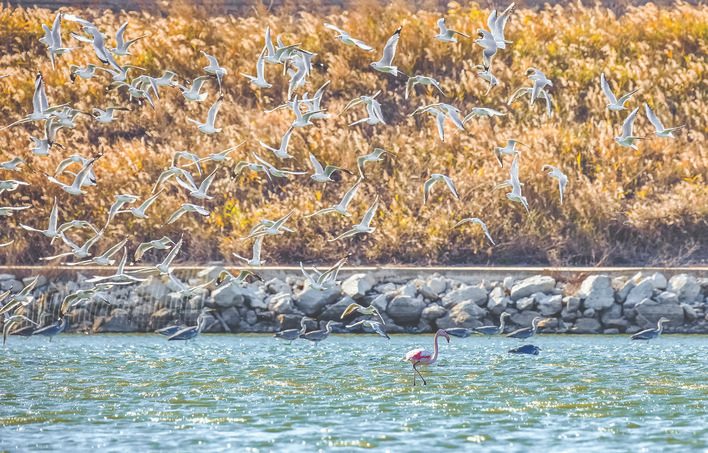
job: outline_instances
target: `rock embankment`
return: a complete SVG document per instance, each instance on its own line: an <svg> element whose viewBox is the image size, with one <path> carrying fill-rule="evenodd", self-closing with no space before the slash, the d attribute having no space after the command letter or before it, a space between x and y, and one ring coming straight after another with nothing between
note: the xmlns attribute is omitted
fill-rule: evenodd
<svg viewBox="0 0 708 453"><path fill-rule="evenodd" d="M198 314L208 307L213 318L206 332L271 332L298 327L303 316L314 318L323 326L329 320L343 321L336 331L346 331L345 325L364 318L357 315L341 320L341 315L351 303L375 306L382 315L389 333L429 333L452 327L472 328L499 323L500 313L509 312L507 331L529 326L533 318L543 316L539 331L550 333L604 334L631 334L647 328L653 328L661 316L672 320L664 327L667 333L708 333L706 314L708 280L688 274L675 275L668 280L660 273L613 278L608 275L591 275L578 285L541 275L520 279L508 277L501 281L482 281L472 285L436 274L404 282L376 281L370 274L356 273L345 279L341 285L324 291L317 291L304 286L304 279L300 276L276 278L243 286L226 285L213 289L196 289L190 297L185 297L171 281L156 276L141 284L114 287L101 296L83 300L67 312L67 331L108 332L150 332L172 324L195 325ZM58 320L62 302L67 295L92 287L79 274L74 281L52 283L41 277L32 293L35 301L21 308L25 315L44 326ZM0 274L0 289L18 292L33 278L19 280L9 274ZM213 278L221 269L210 267L188 282L195 285Z"/></svg>

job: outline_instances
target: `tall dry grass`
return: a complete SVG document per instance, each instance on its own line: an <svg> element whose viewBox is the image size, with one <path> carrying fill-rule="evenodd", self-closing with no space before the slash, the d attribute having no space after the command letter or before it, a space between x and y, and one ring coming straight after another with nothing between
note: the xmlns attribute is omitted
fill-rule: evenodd
<svg viewBox="0 0 708 453"><path fill-rule="evenodd" d="M89 113L94 106L131 105L132 112L119 112L120 120L106 125L79 115L75 129L61 129L58 141L66 146L43 158L31 154L29 135L42 136L40 124L18 125L0 133L0 160L19 155L28 161L38 173L0 171L0 179L23 179L32 185L0 194L0 206L31 204L34 208L0 219L0 242L16 241L0 251L6 264L36 264L40 257L64 250L59 244L19 228L19 222L45 229L54 196L60 201L60 220L85 219L103 226L115 193L131 193L147 199L157 178L178 150L205 155L247 141L220 170L204 206L212 212L208 219L187 214L171 225L161 225L182 202L197 202L171 182L143 221L120 213L93 251L99 253L127 235L131 251L141 242L167 235L175 239L185 234L180 260L192 263L233 262L231 252L250 255L251 243L241 240L260 218L276 219L296 209L289 226L297 232L265 238L263 256L271 264L296 264L299 260L332 261L351 251L353 263L484 264L681 264L705 260L708 255L708 171L706 95L708 8L680 3L665 10L649 5L629 10L618 20L608 8L575 6L517 11L506 26L506 38L514 42L496 56L492 68L501 85L485 96L486 83L476 76L473 66L481 62L481 49L462 37L457 45L435 41L437 14L411 10L401 1L384 8L376 2L361 2L357 8L332 16L271 14L260 8L247 17L206 17L188 7L177 8L166 18L137 13L74 11L110 35L128 19L128 37L151 33L132 47L133 57L122 57L118 62L139 66L155 77L170 69L188 80L203 74L207 62L199 51L214 55L229 73L224 79L225 100L216 122L223 131L207 137L185 118L203 119L218 94L216 84L208 85L209 97L204 103L186 102L177 89L163 88L155 109L129 101L124 89L106 91L107 74L90 80L69 81L69 64L97 63L92 48L67 37L77 26L64 22L65 43L82 48L60 57L53 72L41 38L41 23L51 24L54 17L47 10L0 8L0 68L12 77L0 81L0 118L8 124L30 112L36 71L44 73L50 104L68 103ZM298 158L281 162L258 144L259 139L276 146L294 118L287 110L262 113L284 102L288 84L281 67L265 66L272 89L255 89L239 72L254 74L266 24L285 41L317 53L310 83L296 93L313 92L329 79L322 103L332 117L293 133L289 149ZM352 219L329 214L305 219L307 213L337 203L357 178L342 173L325 186L305 176L270 181L262 174L231 172L234 164L256 152L282 168L311 171L307 153L356 172L356 157L381 146L398 157L366 165L366 178L351 205ZM603 71L616 93L640 89L628 105L642 107L634 129L642 135L652 134L642 104L647 101L666 125L687 124L675 140L656 138L639 143L639 152L614 143L627 112L610 112L598 83ZM99 184L83 196L70 196L44 178L69 154L91 155L105 153L95 166ZM440 142L432 116L407 117L418 106L439 101L451 103L466 113L480 105L505 111L505 117L469 121L467 133L457 133L448 123L445 143ZM508 178L508 166L500 168L491 149L512 137L532 146L520 156L520 176L531 213L491 188ZM405 79L378 73L370 67L393 30L404 25L394 62L404 73L436 77L449 99L417 85L415 94L405 101ZM517 88L531 85L522 73L530 66L543 70L555 85L549 90L556 105L552 119L545 116L545 106L521 100L507 107L505 103ZM350 99L379 90L387 125L346 126L365 114L361 106L337 116ZM472 34L486 24L487 10L457 8L446 13L447 26ZM374 233L334 242L326 242L358 222L377 194L379 201ZM424 207L422 185L432 172L452 176L461 198L458 202L438 183ZM370 53L341 44L322 23L335 23L379 50ZM540 171L544 163L557 166L570 177L563 205L559 205L558 184ZM475 224L451 229L459 219L472 216L484 219L497 245L492 247ZM79 243L89 237L89 232L71 229L70 237ZM150 251L143 259L156 262L163 254Z"/></svg>

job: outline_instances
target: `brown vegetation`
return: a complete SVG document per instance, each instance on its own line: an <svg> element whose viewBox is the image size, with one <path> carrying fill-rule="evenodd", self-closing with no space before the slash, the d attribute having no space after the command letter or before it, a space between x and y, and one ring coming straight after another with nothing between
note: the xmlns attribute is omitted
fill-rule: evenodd
<svg viewBox="0 0 708 453"><path fill-rule="evenodd" d="M131 251L141 242L185 233L180 260L192 263L233 262L231 251L250 256L251 242L241 240L260 218L276 219L296 209L287 225L297 231L265 239L262 254L269 264L294 264L306 260L333 262L350 251L352 263L613 265L618 264L681 264L704 261L708 255L708 167L706 87L708 32L708 7L679 4L667 10L648 5L629 10L618 20L609 9L574 6L516 11L506 27L506 38L514 42L498 53L491 68L501 84L485 96L486 83L475 75L474 65L481 63L481 49L463 37L457 45L435 41L437 14L410 11L400 2L386 8L363 1L357 9L326 17L313 14L271 15L259 9L249 17L202 18L195 10L179 9L166 18L137 13L71 11L92 21L109 36L128 19L127 37L152 34L131 47L133 55L118 61L143 68L156 78L168 69L189 80L201 75L207 63L200 50L215 56L228 72L224 79L225 101L216 120L221 133L204 135L186 117L203 119L219 92L216 83L208 84L209 98L203 103L187 102L177 89L163 88L155 109L129 101L125 88L107 91L108 73L93 79L69 81L69 64L97 63L91 47L68 37L77 24L63 24L64 44L82 47L58 58L53 72L44 44L41 23L51 24L54 17L47 10L0 8L0 69L11 77L0 81L0 116L7 125L31 112L35 74L44 73L50 105L68 103L89 113L94 106L131 105L132 112L118 112L119 120L106 125L80 115L73 129L60 129L58 141L67 149L53 148L50 157L31 154L29 135L42 136L41 124L29 122L0 132L0 162L18 155L27 160L38 173L0 171L0 179L22 179L32 185L0 194L0 206L33 205L33 209L0 218L0 244L14 239L13 245L0 249L0 263L37 264L39 257L62 251L62 245L19 228L19 222L45 228L54 197L60 201L60 222L79 218L103 226L115 193L130 193L147 199L160 172L170 165L173 153L186 150L204 156L247 141L219 172L204 206L212 213L207 219L188 213L172 224L161 226L183 202L200 204L171 182L144 221L119 213L93 251L104 250L127 235ZM289 149L297 159L281 162L258 144L259 140L276 146L294 118L287 109L263 113L285 102L288 82L280 67L265 65L271 89L257 89L238 73L254 74L266 24L287 43L301 42L301 47L317 54L310 83L297 91L299 98L330 80L321 104L332 116L293 133ZM356 157L371 152L377 146L397 155L366 166L366 178L351 205L352 219L332 214L303 218L313 211L339 202L357 177L339 173L326 187L304 176L273 180L247 170L234 177L232 168L239 160L251 160L253 151L282 168L311 171L309 151L322 161L356 171ZM105 153L95 166L99 184L82 196L71 196L44 178L69 154L91 155ZM504 111L507 116L469 121L467 133L458 133L447 123L445 144L438 138L434 119L428 115L407 116L420 105L436 102L452 103L465 114L478 105ZM418 85L410 99L404 101L405 79L376 72L370 66L393 31L402 24L403 28L394 63L405 73L426 75L436 78L449 98ZM513 137L531 146L520 155L520 176L531 213L491 188L508 178L508 166L500 168L491 150ZM549 120L541 103L530 105L523 99L507 107L506 102L517 88L531 85L522 73L529 67L541 69L551 80L555 111ZM379 90L387 125L347 125L365 114L361 106L337 116L350 99ZM487 10L456 8L446 15L447 26L473 35L486 24ZM377 194L380 200L373 233L333 242L326 242L358 222ZM654 138L640 142L638 152L615 144L627 112L641 105L634 132ZM623 112L610 112L598 82L603 71L616 94L640 88ZM654 137L642 105L649 102L666 126L686 124L674 140ZM438 183L424 207L422 185L432 172L452 176L461 198L458 202ZM322 23L335 23L378 49L370 53L340 43ZM541 172L544 163L559 167L570 178L562 207L559 203L558 183ZM462 217L478 217L485 221L497 245L492 247L476 224L451 229ZM74 229L69 234L79 243L90 233ZM162 254L150 250L143 260L156 261Z"/></svg>

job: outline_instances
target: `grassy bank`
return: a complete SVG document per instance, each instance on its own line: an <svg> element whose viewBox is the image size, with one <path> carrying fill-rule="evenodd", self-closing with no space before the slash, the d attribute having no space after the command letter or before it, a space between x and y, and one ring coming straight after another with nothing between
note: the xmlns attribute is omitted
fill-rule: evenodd
<svg viewBox="0 0 708 453"><path fill-rule="evenodd" d="M486 83L475 75L474 65L481 63L481 48L463 37L457 45L435 41L437 15L409 9L401 2L385 9L373 2L335 16L269 14L260 9L248 17L201 18L199 11L176 8L169 17L75 11L110 36L128 19L127 38L152 33L131 48L133 56L121 57L119 63L137 65L156 78L169 69L190 80L202 74L207 62L200 51L216 56L229 73L224 79L224 103L217 118L218 134L204 135L186 117L203 120L218 95L216 83L207 83L208 99L202 103L186 102L178 89L163 88L155 109L129 101L124 89L107 91L108 73L90 80L69 81L69 64L97 63L92 47L69 38L69 31L79 31L77 24L63 23L65 45L82 47L58 58L53 71L42 38L42 23L51 24L55 16L44 10L0 9L0 68L11 77L0 81L0 117L7 124L30 113L36 72L44 73L50 105L67 103L88 112L95 107L130 105L132 112L118 112L119 120L105 125L85 116L77 117L75 129L60 129L57 140L67 149L53 148L50 157L33 156L29 136L43 135L40 123L21 124L0 132L0 162L18 155L27 160L38 173L0 171L0 179L20 179L32 185L0 194L1 206L33 205L32 209L0 218L0 242L16 241L0 251L0 263L29 264L65 248L19 226L19 222L45 229L55 195L59 199L59 220L84 219L103 226L115 193L130 193L147 199L157 178L177 151L189 151L204 156L247 141L218 173L205 206L212 214L207 218L187 214L173 224L161 226L183 202L202 204L170 182L144 221L119 213L94 251L103 251L127 235L131 252L141 242L185 233L180 260L202 264L214 260L233 262L231 252L250 256L251 242L240 241L261 218L276 219L296 209L287 226L297 231L264 240L263 257L270 264L293 264L307 260L332 262L351 251L351 263L522 264L635 264L672 265L705 261L708 256L708 168L706 95L708 8L683 5L661 10L649 5L630 10L619 19L603 8L558 7L540 12L516 11L506 28L506 38L514 43L497 53L491 69L501 83L486 96ZM286 110L263 113L285 102L288 82L280 66L266 65L266 78L274 87L259 90L238 73L254 74L266 24L285 41L317 53L310 83L296 91L300 98L330 80L321 104L332 116L293 133L289 150L297 159L280 161L257 143L261 140L276 147L294 117ZM352 219L331 214L304 218L313 211L339 202L357 177L338 173L325 187L306 176L269 180L261 173L232 174L236 161L252 159L253 151L282 168L313 172L307 154L356 172L356 157L370 152L378 146L397 155L366 166L366 177L351 205ZM103 152L95 167L99 185L81 196L70 196L43 176L70 154L91 155ZM481 105L506 112L504 117L472 119L462 134L446 123L446 142L441 142L432 116L407 116L422 104L449 102L465 113ZM405 73L435 77L449 98L417 86L413 95L405 100L405 80L374 71L368 63L379 59L386 40L400 24L403 28L394 63ZM507 138L515 138L531 146L520 155L520 177L531 213L491 188L509 178L508 165L501 169L492 152L494 146L503 146ZM615 144L628 111L641 106L634 132L653 136L642 103L649 102L666 126L686 124L675 139L642 140L637 151ZM523 74L528 67L540 68L553 82L554 117L548 119L543 105L522 100L507 106L506 101L518 87L531 85ZM377 91L387 125L347 125L365 115L362 106L336 116L352 98ZM489 10L456 8L446 14L447 26L473 35L485 24ZM598 82L603 71L616 94L640 88L624 112L610 112ZM380 199L371 234L327 242L359 221L377 194ZM334 23L378 49L370 53L340 43L322 23ZM422 184L433 173L444 173L454 179L460 201L437 183L424 206ZM569 178L563 206L559 204L558 183L541 172L544 163L559 167ZM451 229L462 217L478 217L485 221L497 246L492 246L475 224ZM78 243L89 237L86 231L71 230L70 237ZM143 260L156 261L164 254L149 251Z"/></svg>

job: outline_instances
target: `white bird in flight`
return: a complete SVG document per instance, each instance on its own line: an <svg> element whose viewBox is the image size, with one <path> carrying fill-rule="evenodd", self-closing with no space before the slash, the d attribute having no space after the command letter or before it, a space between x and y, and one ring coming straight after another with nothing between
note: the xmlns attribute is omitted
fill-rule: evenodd
<svg viewBox="0 0 708 453"><path fill-rule="evenodd" d="M378 203L378 195L377 195L374 202L371 207L367 210L362 220L359 224L353 225L352 229L345 232L333 239L328 239L329 243L337 240L355 235L359 233L372 233L376 228L370 226L377 209Z"/></svg>
<svg viewBox="0 0 708 453"><path fill-rule="evenodd" d="M339 33L335 38L340 40L343 44L348 45L352 45L357 47L363 50L371 52L375 50L374 48L366 44L362 41L357 39L352 38L350 34L343 30L331 24L325 23L324 26Z"/></svg>
<svg viewBox="0 0 708 453"><path fill-rule="evenodd" d="M347 191L344 196L340 203L327 208L322 209L304 217L311 217L319 214L323 214L331 212L335 212L348 217L352 215L347 212L347 208L352 199L360 185L362 179L359 179L354 186Z"/></svg>
<svg viewBox="0 0 708 453"><path fill-rule="evenodd" d="M518 202L522 203L526 210L530 214L526 197L521 196L521 184L519 178L519 174L518 155L516 155L513 160L511 165L510 172L510 179L509 181L512 188L512 192L507 193L506 196L512 201Z"/></svg>
<svg viewBox="0 0 708 453"><path fill-rule="evenodd" d="M397 157L394 153L384 150L380 148L375 148L373 152L369 154L362 156L357 157L357 166L359 170L361 180L364 179L363 167L366 162L375 162L382 161L381 156L384 154L388 154L394 157Z"/></svg>
<svg viewBox="0 0 708 453"><path fill-rule="evenodd" d="M203 68L205 72L214 75L217 79L219 87L219 93L223 92L222 91L222 80L224 75L227 75L227 70L219 66L217 59L213 56L207 54L203 51L200 52L209 60L209 65Z"/></svg>
<svg viewBox="0 0 708 453"><path fill-rule="evenodd" d="M265 261L261 259L262 241L263 243L264 236L258 236L254 242L253 247L253 255L251 259L248 259L237 254L233 253L234 256L244 261L248 265L252 267L259 267L263 265Z"/></svg>
<svg viewBox="0 0 708 453"><path fill-rule="evenodd" d="M645 108L647 116L649 120L655 129L654 134L659 137L666 138L675 138L672 132L678 129L685 127L685 125L679 126L677 127L665 128L652 109L649 105L645 103Z"/></svg>
<svg viewBox="0 0 708 453"><path fill-rule="evenodd" d="M614 139L619 145L632 148L638 151L638 147L633 143L637 140L648 139L648 137L639 137L633 135L633 125L639 108L637 107L631 112L625 120L623 124L623 131L621 137L615 137Z"/></svg>
<svg viewBox="0 0 708 453"><path fill-rule="evenodd" d="M259 141L261 145L274 153L278 157L282 159L292 158L294 156L287 152L287 148L293 131L293 127L290 127L286 132L283 137L281 141L280 148L276 149L269 146L262 141Z"/></svg>
<svg viewBox="0 0 708 453"><path fill-rule="evenodd" d="M449 29L446 27L444 18L440 18L437 22L437 26L439 27L439 34L434 37L442 42L451 42L456 43L458 42L455 35L459 35L466 38L470 38L470 36L455 30Z"/></svg>
<svg viewBox="0 0 708 453"><path fill-rule="evenodd" d="M411 91L416 84L419 84L428 86L432 86L438 89L438 90L442 95L447 97L441 88L436 80L431 77L424 76L420 75L416 75L408 78L406 85L405 99L408 99L409 95L409 91Z"/></svg>
<svg viewBox="0 0 708 453"><path fill-rule="evenodd" d="M501 167L503 168L503 164L502 155L517 155L521 152L515 149L516 144L526 146L527 148L531 148L529 146L514 139L507 139L506 147L501 147L495 146L493 150L496 157Z"/></svg>
<svg viewBox="0 0 708 453"><path fill-rule="evenodd" d="M459 196L456 190L452 179L446 175L440 174L431 174L430 178L424 183L424 205L427 200L427 196L430 189L436 182L440 181L444 181L454 196L459 200Z"/></svg>
<svg viewBox="0 0 708 453"><path fill-rule="evenodd" d="M172 214L167 221L166 224L170 224L176 221L180 217L184 214L188 212L194 212L204 217L210 216L210 212L204 208L204 207L188 203L183 203L180 208L179 208L174 212Z"/></svg>
<svg viewBox="0 0 708 453"><path fill-rule="evenodd" d="M315 173L311 175L311 178L318 182L325 182L332 181L331 176L334 171L339 170L347 173L353 176L353 172L337 166L332 165L328 165L323 168L314 155L310 152L309 156L315 170Z"/></svg>
<svg viewBox="0 0 708 453"><path fill-rule="evenodd" d="M110 49L113 54L119 56L123 56L132 55L128 50L129 47L139 40L144 38L150 36L150 34L145 34L139 37L126 41L124 40L124 36L126 29L128 25L128 22L124 22L118 30L115 35L116 47L112 49Z"/></svg>
<svg viewBox="0 0 708 453"><path fill-rule="evenodd" d="M485 234L492 244L495 245L495 244L490 234L486 225L483 221L478 218L465 218L461 220L452 228L455 228L467 222L473 223L477 224L481 226Z"/></svg>
<svg viewBox="0 0 708 453"><path fill-rule="evenodd" d="M547 172L548 176L552 177L557 179L559 183L560 197L560 204L563 205L563 195L568 179L566 175L562 173L559 169L553 166L549 165L545 165L541 168L543 172Z"/></svg>
<svg viewBox="0 0 708 453"><path fill-rule="evenodd" d="M265 80L264 76L264 72L266 47L264 47L260 54L256 64L257 77L242 73L239 73L243 76L248 78L252 83L258 87L263 88L270 88L272 85Z"/></svg>
<svg viewBox="0 0 708 453"><path fill-rule="evenodd" d="M396 66L392 66L392 61L395 55L397 44L399 40L402 27L399 27L389 39L384 48L382 57L379 61L371 63L371 66L378 71L386 73L390 73L397 77L398 74L398 70Z"/></svg>
<svg viewBox="0 0 708 453"><path fill-rule="evenodd" d="M198 121L191 118L187 117L187 120L192 122L198 125L198 129L202 132L207 134L211 134L219 132L223 129L219 128L215 128L215 119L221 106L224 98L223 94L210 108L208 112L207 120L205 123L201 123Z"/></svg>
<svg viewBox="0 0 708 453"><path fill-rule="evenodd" d="M608 108L613 111L621 111L627 108L623 105L639 90L638 88L630 92L625 94L618 99L616 98L614 94L610 89L608 83L605 78L604 73L601 73L601 86L602 90L609 101Z"/></svg>

